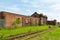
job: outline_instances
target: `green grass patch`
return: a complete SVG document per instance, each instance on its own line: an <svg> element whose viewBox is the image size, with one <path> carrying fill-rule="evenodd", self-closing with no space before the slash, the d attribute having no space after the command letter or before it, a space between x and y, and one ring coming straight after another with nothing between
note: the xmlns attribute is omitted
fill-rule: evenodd
<svg viewBox="0 0 60 40"><path fill-rule="evenodd" d="M40 40L60 40L60 28L56 28L56 29L46 33L38 36Z"/></svg>
<svg viewBox="0 0 60 40"><path fill-rule="evenodd" d="M10 29L6 29L4 28L0 30L0 36L3 36L3 38L6 38L11 35L15 35L24 33L29 32L31 32L39 30L47 29L49 27L46 25L42 26L31 26L21 27Z"/></svg>

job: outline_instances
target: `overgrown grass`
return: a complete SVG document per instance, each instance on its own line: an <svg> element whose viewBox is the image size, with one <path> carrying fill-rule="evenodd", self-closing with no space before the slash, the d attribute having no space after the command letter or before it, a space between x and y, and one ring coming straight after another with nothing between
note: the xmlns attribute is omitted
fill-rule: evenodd
<svg viewBox="0 0 60 40"><path fill-rule="evenodd" d="M30 40L60 40L60 28L56 28L56 29L50 31L44 34L39 35L36 37Z"/></svg>
<svg viewBox="0 0 60 40"><path fill-rule="evenodd" d="M43 25L45 26L29 26L21 27L10 29L6 29L4 28L0 30L0 36L3 36L1 37L6 38L11 35L15 35L24 33L29 32L31 32L39 30L47 29L48 27L48 25Z"/></svg>

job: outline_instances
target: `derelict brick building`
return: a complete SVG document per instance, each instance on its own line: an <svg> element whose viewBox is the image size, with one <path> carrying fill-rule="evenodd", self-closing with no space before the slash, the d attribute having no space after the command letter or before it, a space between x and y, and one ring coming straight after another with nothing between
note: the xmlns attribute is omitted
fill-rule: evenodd
<svg viewBox="0 0 60 40"><path fill-rule="evenodd" d="M3 27L9 27L7 28L12 27L13 27L13 22L17 19L21 20L20 21L20 25L19 23L18 26L25 26L36 25L37 27L39 19L39 18L28 16L21 15L8 12L6 12L2 11L1 13L0 11L0 26ZM32 23L33 24L30 23L31 21Z"/></svg>
<svg viewBox="0 0 60 40"><path fill-rule="evenodd" d="M47 16L42 14L39 14L36 12L34 13L30 16L35 17L39 18L39 19L41 22L41 24L47 24Z"/></svg>
<svg viewBox="0 0 60 40"><path fill-rule="evenodd" d="M13 22L17 19L21 20L19 21L21 22L17 25L21 27L24 26L37 26L39 21L40 21L41 24L51 24L49 25L53 24L52 25L56 24L56 20L52 21L48 21L47 18L48 17L42 14L39 14L36 12L31 15L32 16L27 16L18 14L10 13L11 12L6 12L2 11L1 13L0 11L0 27L5 27L9 28L13 27Z"/></svg>

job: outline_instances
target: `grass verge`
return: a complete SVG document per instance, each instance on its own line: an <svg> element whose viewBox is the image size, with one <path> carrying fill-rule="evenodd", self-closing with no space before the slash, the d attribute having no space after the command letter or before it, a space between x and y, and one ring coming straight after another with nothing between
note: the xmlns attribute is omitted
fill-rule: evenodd
<svg viewBox="0 0 60 40"><path fill-rule="evenodd" d="M6 38L11 35L15 35L24 33L29 32L31 32L39 30L47 29L48 27L48 25L43 25L45 26L32 26L22 27L11 29L4 29L4 28L0 30L0 38L4 38L2 39Z"/></svg>

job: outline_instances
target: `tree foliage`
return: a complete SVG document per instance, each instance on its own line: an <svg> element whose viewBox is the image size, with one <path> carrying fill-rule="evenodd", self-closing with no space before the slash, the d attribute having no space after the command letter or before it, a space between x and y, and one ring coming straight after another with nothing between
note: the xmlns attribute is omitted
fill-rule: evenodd
<svg viewBox="0 0 60 40"><path fill-rule="evenodd" d="M38 20L38 24L40 27L41 23L41 22L42 21Z"/></svg>
<svg viewBox="0 0 60 40"><path fill-rule="evenodd" d="M19 23L20 25L20 19L17 18L13 23L14 26L18 26Z"/></svg>

